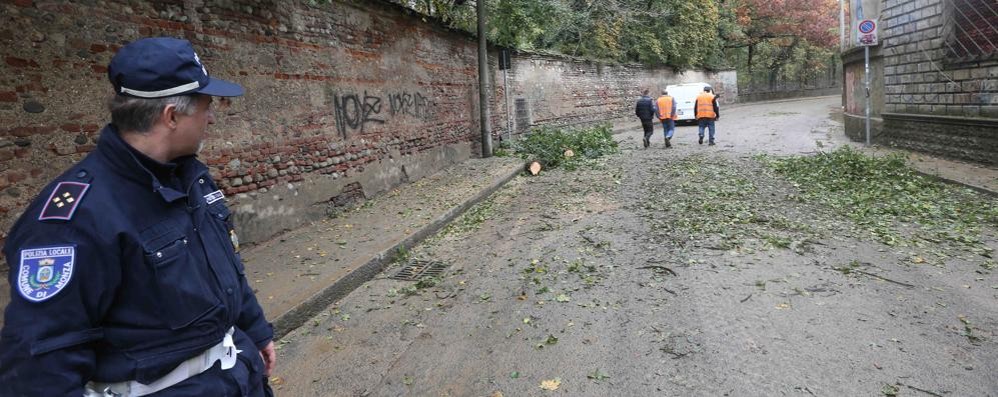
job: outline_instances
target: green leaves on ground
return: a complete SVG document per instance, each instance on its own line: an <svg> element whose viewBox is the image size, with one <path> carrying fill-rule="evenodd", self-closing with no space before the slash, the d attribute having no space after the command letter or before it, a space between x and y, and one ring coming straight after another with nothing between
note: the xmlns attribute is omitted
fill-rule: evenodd
<svg viewBox="0 0 998 397"><path fill-rule="evenodd" d="M645 195L637 205L642 208L658 240L687 239L703 241L711 248L727 250L754 245L761 249L781 249L804 250L810 241L818 238L812 227L791 220L795 211L781 206L779 202L771 197L771 187L766 184L767 180L754 177L753 172L758 172L751 167L722 158L694 155L685 158L651 163L646 166L658 171L641 184Z"/></svg>
<svg viewBox="0 0 998 397"><path fill-rule="evenodd" d="M560 167L570 170L574 170L581 164L606 155L619 152L618 143L613 139L611 125L604 124L599 126L576 129L566 129L546 127L534 129L526 137L515 142L513 146L518 154L525 159L535 159L548 169ZM574 156L565 156L566 149L574 152Z"/></svg>
<svg viewBox="0 0 998 397"><path fill-rule="evenodd" d="M824 204L847 217L871 233L881 242L890 245L906 243L915 238L935 242L941 240L965 247L985 257L991 257L991 250L982 243L980 235L981 227L987 225L998 226L998 201L968 189L955 187L916 173L906 165L905 158L899 155L880 157L868 156L848 147L813 156L782 158L761 157L764 163L799 187L800 193L794 198L800 201ZM902 233L902 224L917 225L920 231L910 233L907 241Z"/></svg>
<svg viewBox="0 0 998 397"><path fill-rule="evenodd" d="M587 375L587 378L591 379L597 382L610 378L611 377L600 369L598 369L594 371L594 372Z"/></svg>

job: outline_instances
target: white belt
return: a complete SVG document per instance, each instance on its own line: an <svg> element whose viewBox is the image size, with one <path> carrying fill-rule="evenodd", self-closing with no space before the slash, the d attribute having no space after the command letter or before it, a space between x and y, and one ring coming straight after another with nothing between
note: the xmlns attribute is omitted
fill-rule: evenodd
<svg viewBox="0 0 998 397"><path fill-rule="evenodd" d="M236 356L241 350L236 349L232 336L234 332L234 326L226 332L222 341L208 349L199 355L186 360L166 375L148 384L143 384L137 381L128 381L112 383L106 383L88 382L83 397L136 397L148 395L167 388L199 374L211 368L217 360L221 360L221 370L226 370L235 366Z"/></svg>

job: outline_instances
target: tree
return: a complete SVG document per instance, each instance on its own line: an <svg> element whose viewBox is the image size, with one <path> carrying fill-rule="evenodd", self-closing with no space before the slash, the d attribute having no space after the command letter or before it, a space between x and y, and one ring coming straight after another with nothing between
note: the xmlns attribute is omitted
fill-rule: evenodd
<svg viewBox="0 0 998 397"><path fill-rule="evenodd" d="M836 25L837 7L835 0L730 0L724 3L730 14L734 15L737 28L727 31L725 39L727 48L747 47L749 51L749 64L751 69L753 47L765 41L777 39L802 39L814 45L825 47L834 46L836 38L834 31Z"/></svg>

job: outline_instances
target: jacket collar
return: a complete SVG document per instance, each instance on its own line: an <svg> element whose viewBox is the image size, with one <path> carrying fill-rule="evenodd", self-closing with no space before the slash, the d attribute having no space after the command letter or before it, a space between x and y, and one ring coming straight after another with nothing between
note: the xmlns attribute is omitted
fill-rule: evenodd
<svg viewBox="0 0 998 397"><path fill-rule="evenodd" d="M142 154L128 144L121 136L116 126L109 124L102 130L96 151L115 172L156 192L167 202L172 202L187 197L184 190L192 184L195 179L207 172L207 168L193 156L185 156L167 164L160 163ZM149 167L159 168L159 174L174 172L173 168L179 168L181 185L175 188L163 183Z"/></svg>

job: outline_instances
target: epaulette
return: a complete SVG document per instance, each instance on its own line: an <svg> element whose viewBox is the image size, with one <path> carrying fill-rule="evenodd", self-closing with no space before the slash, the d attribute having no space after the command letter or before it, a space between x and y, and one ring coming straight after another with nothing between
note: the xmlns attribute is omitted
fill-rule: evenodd
<svg viewBox="0 0 998 397"><path fill-rule="evenodd" d="M63 181L65 182L59 182L52 192L41 212L38 218L39 221L54 220L59 220L66 221L70 220L84 197L90 185L89 183Z"/></svg>

